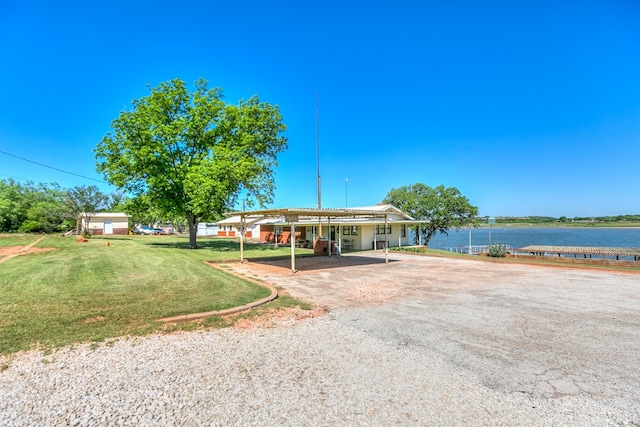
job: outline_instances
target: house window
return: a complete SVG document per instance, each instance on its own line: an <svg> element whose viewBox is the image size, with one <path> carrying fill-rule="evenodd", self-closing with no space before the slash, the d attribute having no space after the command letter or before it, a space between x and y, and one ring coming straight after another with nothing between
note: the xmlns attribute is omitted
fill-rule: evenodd
<svg viewBox="0 0 640 427"><path fill-rule="evenodd" d="M406 237L406 226L405 224L401 224L400 229L401 227L401 237Z"/></svg>
<svg viewBox="0 0 640 427"><path fill-rule="evenodd" d="M359 232L359 227L357 226L351 226L350 234L353 236L357 236Z"/></svg>
<svg viewBox="0 0 640 427"><path fill-rule="evenodd" d="M391 234L392 232L391 225L388 225L385 230L385 226L383 225L376 225L375 228L375 233L376 235Z"/></svg>
<svg viewBox="0 0 640 427"><path fill-rule="evenodd" d="M347 226L344 226L342 231L343 235L350 235L351 227Z"/></svg>

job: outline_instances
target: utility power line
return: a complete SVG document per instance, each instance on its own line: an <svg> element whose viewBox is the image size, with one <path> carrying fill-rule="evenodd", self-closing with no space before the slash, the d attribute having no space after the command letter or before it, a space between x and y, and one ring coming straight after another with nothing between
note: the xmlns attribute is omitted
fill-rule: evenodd
<svg viewBox="0 0 640 427"><path fill-rule="evenodd" d="M31 160L18 156L5 152L0 150L0 154L3 154L31 163L47 168L58 171L64 173L90 180L105 184L105 181L96 179L82 175L67 171L54 167L47 165Z"/></svg>
<svg viewBox="0 0 640 427"><path fill-rule="evenodd" d="M5 174L0 173L1 176L5 176L13 179L25 181L30 181L27 179L18 177Z"/></svg>

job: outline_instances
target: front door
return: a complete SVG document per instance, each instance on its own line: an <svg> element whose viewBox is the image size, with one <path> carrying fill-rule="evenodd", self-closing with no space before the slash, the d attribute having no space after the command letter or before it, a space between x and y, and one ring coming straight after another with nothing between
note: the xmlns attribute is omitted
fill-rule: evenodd
<svg viewBox="0 0 640 427"><path fill-rule="evenodd" d="M331 226L330 231L330 237L332 242L336 242L336 228L339 230L339 226L338 227L334 226ZM338 230L338 234L339 232Z"/></svg>
<svg viewBox="0 0 640 427"><path fill-rule="evenodd" d="M113 234L113 230L112 221L113 220L107 219L104 220L103 230L103 234L108 235L109 235Z"/></svg>

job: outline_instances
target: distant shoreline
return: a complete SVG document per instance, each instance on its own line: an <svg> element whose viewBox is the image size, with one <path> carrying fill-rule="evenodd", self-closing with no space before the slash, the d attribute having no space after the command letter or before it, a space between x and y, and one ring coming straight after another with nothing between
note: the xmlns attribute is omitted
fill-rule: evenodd
<svg viewBox="0 0 640 427"><path fill-rule="evenodd" d="M491 225L484 223L479 224L479 228L584 228L588 229L601 228L620 228L624 229L635 228L640 228L640 223L604 223L599 222L591 224L579 223L580 224L572 223L495 223Z"/></svg>

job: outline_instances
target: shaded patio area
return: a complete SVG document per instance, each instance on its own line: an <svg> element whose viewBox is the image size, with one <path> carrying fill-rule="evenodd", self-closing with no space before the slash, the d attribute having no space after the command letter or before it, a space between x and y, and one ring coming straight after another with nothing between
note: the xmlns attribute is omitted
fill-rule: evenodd
<svg viewBox="0 0 640 427"><path fill-rule="evenodd" d="M367 256L362 253L353 253L340 256L334 256L330 257L321 255L302 256L298 256L296 260L296 274L305 274L316 273L320 271L345 267L363 266L370 265L378 265L397 262L399 260L381 258L378 252L377 256ZM280 257L276 258L263 258L245 259L244 264L251 268L255 267L260 268L267 269L276 274L288 275L292 274L291 267L291 260L287 257Z"/></svg>

